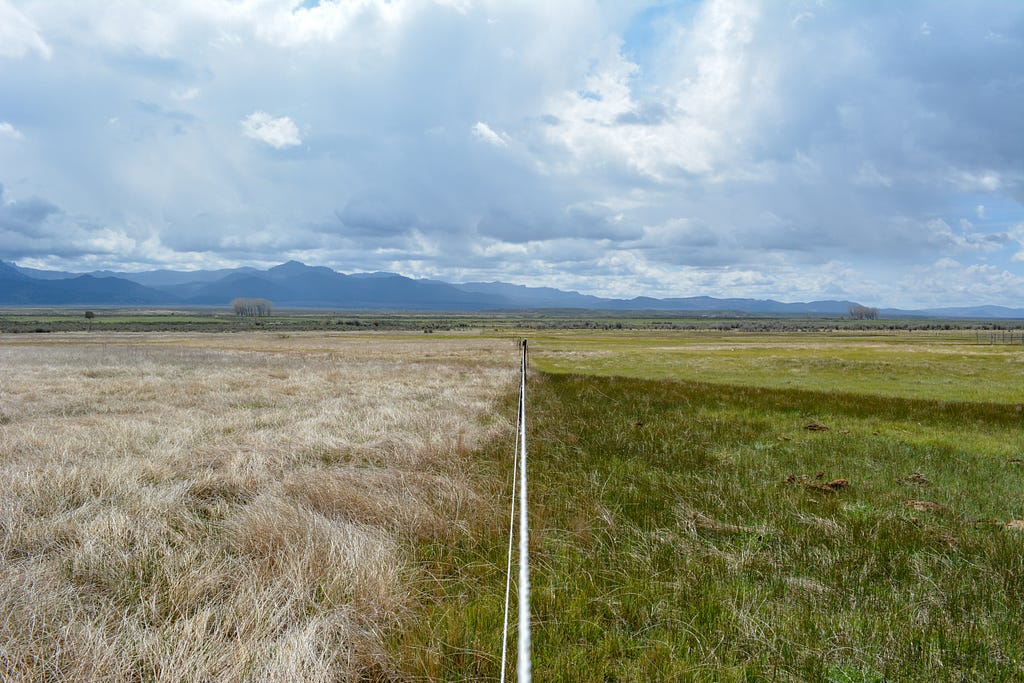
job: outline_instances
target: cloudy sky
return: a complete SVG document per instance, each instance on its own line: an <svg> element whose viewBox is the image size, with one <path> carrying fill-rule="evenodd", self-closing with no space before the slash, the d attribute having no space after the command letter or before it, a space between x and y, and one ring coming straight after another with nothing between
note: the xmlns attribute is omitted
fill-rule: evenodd
<svg viewBox="0 0 1024 683"><path fill-rule="evenodd" d="M346 272L384 270L457 281L493 279L615 296L747 296L788 301L847 297L871 305L907 307L990 303L1024 307L1024 2L953 1L714 0L670 2L557 0L182 0L168 4L139 0L0 0L0 259L28 266L80 270L266 266L293 259Z"/></svg>

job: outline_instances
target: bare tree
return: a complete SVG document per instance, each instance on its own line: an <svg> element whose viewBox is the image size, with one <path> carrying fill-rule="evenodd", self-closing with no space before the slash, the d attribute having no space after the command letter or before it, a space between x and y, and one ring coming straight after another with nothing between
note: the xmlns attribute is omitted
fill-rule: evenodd
<svg viewBox="0 0 1024 683"><path fill-rule="evenodd" d="M848 308L850 318L854 320L874 320L878 318L878 309L873 307L868 307L860 305L855 305Z"/></svg>
<svg viewBox="0 0 1024 683"><path fill-rule="evenodd" d="M270 301L260 298L237 298L231 301L232 310L237 316L246 317L265 317L271 315L273 310L273 305Z"/></svg>

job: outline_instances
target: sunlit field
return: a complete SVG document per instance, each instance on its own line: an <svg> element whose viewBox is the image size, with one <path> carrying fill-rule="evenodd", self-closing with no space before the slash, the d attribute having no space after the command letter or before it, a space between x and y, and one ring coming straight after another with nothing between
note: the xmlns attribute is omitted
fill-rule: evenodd
<svg viewBox="0 0 1024 683"><path fill-rule="evenodd" d="M498 680L517 365L513 334L477 330L457 333L69 333L0 336L0 679L137 681ZM984 343L975 332L846 331L842 333L580 330L532 332L528 396L534 676L552 681L665 680L745 681L1017 680L1024 678L1024 398L1024 347Z"/></svg>
<svg viewBox="0 0 1024 683"><path fill-rule="evenodd" d="M394 678L399 675L385 648L385 634L405 627L416 612L419 569L409 561L413 544L471 535L490 502L476 494L472 450L512 428L494 406L513 384L514 348L508 342L315 335L78 335L47 338L0 337L0 681L323 681Z"/></svg>
<svg viewBox="0 0 1024 683"><path fill-rule="evenodd" d="M972 344L970 339L863 336L641 334L626 332L537 336L533 339L531 489L535 675L546 680L866 681L1017 680L1024 678L1024 495L1024 419L1019 398L1024 349ZM410 651L431 643L435 657L416 662L427 679L497 678L494 654L500 651L504 537L496 534L425 545L420 559L450 581L441 585L432 616L404 635ZM490 454L495 472L510 467L508 448Z"/></svg>
<svg viewBox="0 0 1024 683"><path fill-rule="evenodd" d="M910 398L1007 403L1024 403L1024 349L1018 333L1015 344L989 344L990 333L970 330L869 332L838 331L831 333L799 333L777 334L704 332L660 333L546 333L536 336L536 365L548 371L657 379L676 379L786 389L803 389Z"/></svg>

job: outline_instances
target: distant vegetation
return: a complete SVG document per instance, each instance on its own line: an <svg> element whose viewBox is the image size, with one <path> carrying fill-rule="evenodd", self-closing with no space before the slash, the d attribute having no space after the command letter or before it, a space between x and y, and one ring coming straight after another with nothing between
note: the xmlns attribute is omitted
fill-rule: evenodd
<svg viewBox="0 0 1024 683"><path fill-rule="evenodd" d="M849 315L852 320L878 320L879 312L877 308L856 305L849 308Z"/></svg>
<svg viewBox="0 0 1024 683"><path fill-rule="evenodd" d="M926 331L959 330L966 332L1024 330L1024 320L963 320L916 318L894 319L852 319L848 316L764 315L711 315L694 313L642 312L622 312L587 310L529 310L480 313L441 313L281 309L266 301L265 317L215 308L178 309L174 310L123 308L90 309L97 313L93 319L84 318L82 308L0 308L0 332L121 331L145 331L212 332L268 329L281 331L372 330L452 332L470 330L579 330L668 331L700 330L757 333L773 332L886 331Z"/></svg>
<svg viewBox="0 0 1024 683"><path fill-rule="evenodd" d="M235 298L231 303L231 308L236 316L247 317L257 317L261 318L271 315L273 311L273 304L268 300L261 298Z"/></svg>

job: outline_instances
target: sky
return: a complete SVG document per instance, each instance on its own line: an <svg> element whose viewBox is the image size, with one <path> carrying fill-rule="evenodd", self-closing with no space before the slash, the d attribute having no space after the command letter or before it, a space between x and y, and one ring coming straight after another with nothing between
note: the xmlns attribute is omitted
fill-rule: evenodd
<svg viewBox="0 0 1024 683"><path fill-rule="evenodd" d="M267 267L291 259L348 272L383 270L450 281L502 281L618 297L726 296L793 300L848 299L875 306L1024 305L1024 1L713 0L674 2L631 0L304 0L0 0L0 259L24 266L79 271Z"/></svg>

